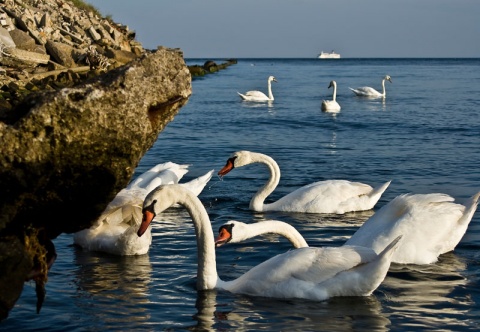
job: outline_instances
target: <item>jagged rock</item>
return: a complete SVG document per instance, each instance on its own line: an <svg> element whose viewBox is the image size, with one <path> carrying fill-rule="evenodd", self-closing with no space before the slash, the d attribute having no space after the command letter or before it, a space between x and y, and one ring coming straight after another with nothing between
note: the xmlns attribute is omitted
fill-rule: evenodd
<svg viewBox="0 0 480 332"><path fill-rule="evenodd" d="M15 29L10 31L9 32L9 33L14 44L13 48L14 47L16 46L17 48L28 51L32 51L36 49L37 45L34 39L27 33L19 29Z"/></svg>
<svg viewBox="0 0 480 332"><path fill-rule="evenodd" d="M45 257L32 254L25 244L25 238L35 238L31 230L40 230L50 240L62 233L71 233L89 227L118 192L128 184L140 160L157 139L160 132L188 100L191 93L191 77L181 53L175 50L160 48L152 53L148 52L130 63L72 87L50 92L32 93L10 112L8 119L0 123L0 139L2 146L0 159L0 253L0 320L6 317L22 291L23 284L34 265L34 261L45 261Z"/></svg>
<svg viewBox="0 0 480 332"><path fill-rule="evenodd" d="M63 43L59 43L52 41L48 40L45 45L48 52L56 62L66 67L75 67L76 65L73 57L73 53L74 49L70 46Z"/></svg>

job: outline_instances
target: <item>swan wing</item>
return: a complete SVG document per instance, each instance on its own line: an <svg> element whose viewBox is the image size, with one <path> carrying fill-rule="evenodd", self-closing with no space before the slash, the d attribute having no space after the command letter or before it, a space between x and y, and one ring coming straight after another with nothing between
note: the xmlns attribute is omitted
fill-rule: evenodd
<svg viewBox="0 0 480 332"><path fill-rule="evenodd" d="M352 88L348 88L351 90L357 95L360 96L375 96L382 95L381 93L374 89L370 87L359 87L354 89Z"/></svg>
<svg viewBox="0 0 480 332"><path fill-rule="evenodd" d="M286 195L274 203L265 205L267 209L278 209L286 211L321 213L343 213L356 210L367 210L371 208L371 200L368 195L372 192L373 188L366 184L358 182L353 182L345 180L328 180L324 181L318 181L300 188Z"/></svg>
<svg viewBox="0 0 480 332"><path fill-rule="evenodd" d="M465 206L453 203L454 199L447 194L434 193L432 194L407 194L398 196L380 209L359 228L345 244L352 245L358 245L372 247L376 252L380 251L394 238L399 234L403 234L403 240L393 257L393 261L398 263L427 264L437 261L439 255L453 249L458 243L466 230L464 223L459 223L464 214Z"/></svg>
<svg viewBox="0 0 480 332"><path fill-rule="evenodd" d="M188 189L194 193L197 196L202 192L206 185L210 180L212 177L214 171L212 168L212 170L203 175L188 182L182 183L180 183L180 185Z"/></svg>
<svg viewBox="0 0 480 332"><path fill-rule="evenodd" d="M331 296L330 291L337 278L339 283L332 288L350 288L349 281L358 278L354 269L375 260L378 256L372 249L352 246L343 246L341 247L315 248L309 247L292 250L276 256L253 268L243 275L229 284L228 289L233 292L271 297L290 298L307 298L317 300L323 300ZM347 278L344 274L352 272Z"/></svg>
<svg viewBox="0 0 480 332"><path fill-rule="evenodd" d="M188 165L182 165L171 162L166 162L168 163L158 164L146 172L140 175L125 188L130 189L137 189L141 188L146 189L149 191L159 185L164 184L178 183L183 176L188 172Z"/></svg>

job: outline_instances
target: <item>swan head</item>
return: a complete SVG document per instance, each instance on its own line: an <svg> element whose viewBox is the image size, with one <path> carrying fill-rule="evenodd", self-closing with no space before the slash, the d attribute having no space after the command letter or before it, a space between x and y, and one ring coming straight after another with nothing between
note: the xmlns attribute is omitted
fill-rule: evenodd
<svg viewBox="0 0 480 332"><path fill-rule="evenodd" d="M225 166L220 170L217 174L222 177L228 173L236 167L239 167L244 166L253 162L252 157L252 153L248 151L237 151L232 154L228 159Z"/></svg>
<svg viewBox="0 0 480 332"><path fill-rule="evenodd" d="M328 88L335 87L336 86L336 82L332 80L329 85Z"/></svg>
<svg viewBox="0 0 480 332"><path fill-rule="evenodd" d="M268 81L269 82L273 82L271 81L276 82L277 82L276 78L273 76L269 76Z"/></svg>
<svg viewBox="0 0 480 332"><path fill-rule="evenodd" d="M244 222L236 221L232 220L220 226L218 233L218 235L215 240L215 246L219 247L224 244L229 243L239 243L246 240L252 237L248 235L248 224L242 223Z"/></svg>
<svg viewBox="0 0 480 332"><path fill-rule="evenodd" d="M146 197L143 203L142 210L142 221L137 233L139 237L143 235L148 228L155 216L178 202L179 198L186 189L177 184L170 184L168 185L161 185L156 188L149 193Z"/></svg>
<svg viewBox="0 0 480 332"><path fill-rule="evenodd" d="M393 83L390 76L388 75L387 74L384 78L384 80L389 81L391 83Z"/></svg>

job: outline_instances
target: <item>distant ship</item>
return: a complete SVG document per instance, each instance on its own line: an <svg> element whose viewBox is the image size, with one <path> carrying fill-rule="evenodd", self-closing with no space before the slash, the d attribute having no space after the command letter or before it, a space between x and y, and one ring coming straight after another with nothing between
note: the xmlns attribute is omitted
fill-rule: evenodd
<svg viewBox="0 0 480 332"><path fill-rule="evenodd" d="M323 59L340 59L340 54L336 53L333 51L329 53L328 52L324 52L322 51L318 56L318 58Z"/></svg>

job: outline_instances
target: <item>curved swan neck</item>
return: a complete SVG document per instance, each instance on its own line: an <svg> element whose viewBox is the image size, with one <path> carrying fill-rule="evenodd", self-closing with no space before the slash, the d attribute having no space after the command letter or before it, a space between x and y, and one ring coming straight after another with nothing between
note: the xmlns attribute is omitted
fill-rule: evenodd
<svg viewBox="0 0 480 332"><path fill-rule="evenodd" d="M274 99L273 92L272 94L271 80L268 80L268 95L269 99L273 101Z"/></svg>
<svg viewBox="0 0 480 332"><path fill-rule="evenodd" d="M382 81L382 94L385 98L386 94L385 81L385 80L384 78Z"/></svg>
<svg viewBox="0 0 480 332"><path fill-rule="evenodd" d="M271 233L283 236L296 248L309 247L306 241L303 237L294 227L287 223L281 221L275 220L265 220L253 224L249 224L249 233L247 237L248 238Z"/></svg>
<svg viewBox="0 0 480 332"><path fill-rule="evenodd" d="M200 200L192 193L185 189L179 186L185 194L176 202L185 207L192 219L195 228L197 243L197 255L198 259L197 278L197 290L203 290L214 289L217 284L219 279L216 267L216 262L214 238L213 232L208 214Z"/></svg>
<svg viewBox="0 0 480 332"><path fill-rule="evenodd" d="M250 202L250 209L256 211L264 211L264 202L267 197L274 191L278 184L281 176L280 169L278 165L273 158L263 154L257 153L252 153L251 163L261 163L266 165L269 170L270 176L266 184L260 188L252 198Z"/></svg>

